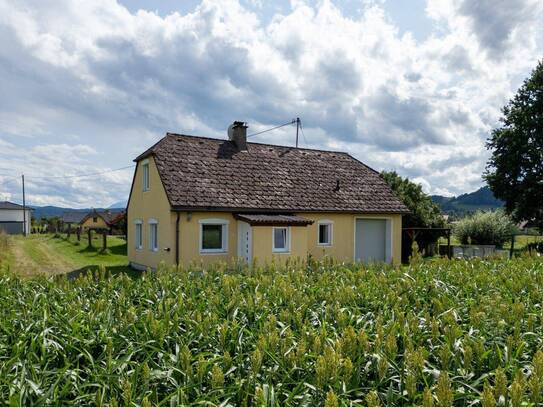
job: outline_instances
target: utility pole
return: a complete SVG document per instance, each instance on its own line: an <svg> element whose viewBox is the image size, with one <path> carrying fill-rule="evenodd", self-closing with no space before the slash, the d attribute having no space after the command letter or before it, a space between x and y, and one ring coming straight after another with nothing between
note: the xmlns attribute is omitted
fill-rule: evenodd
<svg viewBox="0 0 543 407"><path fill-rule="evenodd" d="M26 211L25 190L25 183L24 174L22 174L22 184L23 204L23 236L26 236L27 234L27 230Z"/></svg>
<svg viewBox="0 0 543 407"><path fill-rule="evenodd" d="M299 140L299 133L300 123L300 119L298 116L296 119L296 126L297 124L296 133L296 148L298 148Z"/></svg>

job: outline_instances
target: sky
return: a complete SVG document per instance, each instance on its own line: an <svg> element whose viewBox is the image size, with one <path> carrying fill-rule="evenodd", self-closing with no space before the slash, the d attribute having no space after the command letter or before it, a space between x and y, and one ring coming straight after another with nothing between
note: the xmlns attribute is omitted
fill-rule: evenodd
<svg viewBox="0 0 543 407"><path fill-rule="evenodd" d="M149 0L35 0L0 0L0 200L22 201L20 174L25 173L27 204L73 207L104 207L127 199L133 174L133 159L168 132L225 138L228 125L237 119L247 122L251 134L300 117L303 125L300 147L345 151L377 170L393 170L421 184L428 194L457 195L483 186L482 176L489 154L484 144L492 129L498 126L501 110L543 56L543 2L536 0L288 0L167 0L158 2ZM257 142L294 145L295 126L287 126L250 138Z"/></svg>

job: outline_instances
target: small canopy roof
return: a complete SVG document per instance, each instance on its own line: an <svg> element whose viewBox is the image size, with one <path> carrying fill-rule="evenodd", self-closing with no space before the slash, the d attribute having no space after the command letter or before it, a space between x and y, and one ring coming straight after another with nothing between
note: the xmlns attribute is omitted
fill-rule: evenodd
<svg viewBox="0 0 543 407"><path fill-rule="evenodd" d="M306 226L311 224L314 222L312 220L298 216L292 215L270 214L234 214L235 218L242 221L246 222L254 226L274 225L281 226Z"/></svg>

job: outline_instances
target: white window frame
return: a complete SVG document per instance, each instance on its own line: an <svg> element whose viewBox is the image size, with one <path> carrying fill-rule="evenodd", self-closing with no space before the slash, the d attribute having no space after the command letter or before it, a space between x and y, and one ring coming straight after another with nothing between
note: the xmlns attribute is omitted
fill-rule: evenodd
<svg viewBox="0 0 543 407"><path fill-rule="evenodd" d="M320 246L332 246L333 244L333 221L326 219L317 222L317 245ZM326 243L321 243L320 240L320 226L323 225L327 225L328 227L328 240L330 240Z"/></svg>
<svg viewBox="0 0 543 407"><path fill-rule="evenodd" d="M149 248L151 252L158 252L159 248L158 229L158 220L152 218L148 220L149 228ZM153 236L152 232L154 226L156 229L156 245L154 248L153 243Z"/></svg>
<svg viewBox="0 0 543 407"><path fill-rule="evenodd" d="M275 253L290 253L291 249L291 228L288 226L279 226L275 227L272 227L272 252ZM275 231L280 229L285 229L286 231L286 243L285 248L276 248L275 245Z"/></svg>
<svg viewBox="0 0 543 407"><path fill-rule="evenodd" d="M135 231L135 249L139 251L143 249L143 221L140 219L136 219L135 221L134 219ZM139 229L139 237L138 234L138 227Z"/></svg>
<svg viewBox="0 0 543 407"><path fill-rule="evenodd" d="M228 231L229 221L225 219L203 219L199 221L199 250L200 254L228 254ZM219 249L203 249L203 225L220 225L222 228L222 240L221 244L223 246Z"/></svg>
<svg viewBox="0 0 543 407"><path fill-rule="evenodd" d="M142 161L142 188L143 192L149 191L150 189L150 173L149 160L147 159Z"/></svg>

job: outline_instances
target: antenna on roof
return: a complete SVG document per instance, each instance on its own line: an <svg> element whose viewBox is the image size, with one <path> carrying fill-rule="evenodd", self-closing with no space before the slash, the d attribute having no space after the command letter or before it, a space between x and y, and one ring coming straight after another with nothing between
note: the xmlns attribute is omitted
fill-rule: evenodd
<svg viewBox="0 0 543 407"><path fill-rule="evenodd" d="M296 148L298 148L299 142L299 131L301 131L305 141L305 134L304 134L301 120L298 116L296 119L293 119L289 122L270 128L263 130L259 132L248 135L247 138L253 137L285 126L296 124Z"/></svg>
<svg viewBox="0 0 543 407"><path fill-rule="evenodd" d="M299 135L299 131L301 124L300 118L298 116L296 119L296 148L298 148Z"/></svg>

